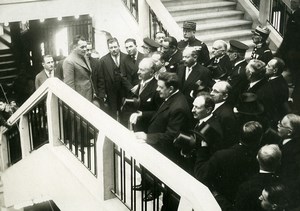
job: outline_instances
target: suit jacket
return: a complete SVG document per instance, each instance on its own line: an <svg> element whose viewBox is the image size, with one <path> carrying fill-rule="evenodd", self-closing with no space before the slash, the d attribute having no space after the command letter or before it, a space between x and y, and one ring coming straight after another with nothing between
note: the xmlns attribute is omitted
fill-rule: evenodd
<svg viewBox="0 0 300 211"><path fill-rule="evenodd" d="M288 193L291 198L291 203L292 201L291 207L293 207L300 206L300 138L292 138L289 142L284 145L280 145L280 147L282 154L281 164L279 172L279 175L282 180L283 184L285 184L286 185L288 189Z"/></svg>
<svg viewBox="0 0 300 211"><path fill-rule="evenodd" d="M45 70L43 70L37 74L35 78L35 88L38 89L48 78L47 74L46 74ZM56 77L60 79L61 81L62 77L54 70L54 77Z"/></svg>
<svg viewBox="0 0 300 211"><path fill-rule="evenodd" d="M166 59L165 63L165 67L167 71L168 72L177 73L177 69L182 59L182 51L178 50L177 51L177 52L169 58L164 58Z"/></svg>
<svg viewBox="0 0 300 211"><path fill-rule="evenodd" d="M192 108L192 106L194 98L190 96L191 90L195 90L199 87L195 84L198 80L202 81L204 86L211 87L214 83L211 77L210 71L205 67L198 63L192 68L192 70L187 79L188 80L185 80L186 70L186 66L182 65L181 64L178 68L178 75L180 87L181 92L184 94L189 104L190 108Z"/></svg>
<svg viewBox="0 0 300 211"><path fill-rule="evenodd" d="M288 102L289 94L289 90L288 85L286 81L281 74L279 77L273 79L268 81L267 86L268 84L270 92L271 93L266 96L266 101L268 101L270 106L271 113L273 113L273 117L275 117L274 121L276 122L281 119L289 112Z"/></svg>
<svg viewBox="0 0 300 211"><path fill-rule="evenodd" d="M124 63L126 76L127 79L133 86L138 84L139 82L138 75L137 73L139 68L138 66L140 62L144 57L144 55L142 53L138 52L136 61L133 60L130 55L126 55L125 60L124 58L125 65Z"/></svg>
<svg viewBox="0 0 300 211"><path fill-rule="evenodd" d="M205 65L211 72L212 78L217 79L226 80L228 76L228 74L232 69L232 65L230 61L229 56L226 54L219 58L212 57Z"/></svg>
<svg viewBox="0 0 300 211"><path fill-rule="evenodd" d="M92 72L90 64L87 58L79 56L77 53L73 52L64 60L63 65L63 70L64 82L84 97L90 101L92 101L93 92L92 87L92 80L91 78Z"/></svg>
<svg viewBox="0 0 300 211"><path fill-rule="evenodd" d="M97 74L96 85L97 94L100 99L105 100L108 105L106 112L113 117L116 118L116 113L120 110L122 98L126 96L132 87L132 85L126 80L125 76L126 76L124 64L124 60L126 56L122 51L120 54L120 63L118 68L112 58L110 53L107 54L100 59L99 70Z"/></svg>
<svg viewBox="0 0 300 211"><path fill-rule="evenodd" d="M215 191L223 196L230 201L233 202L236 193L240 184L248 179L258 171L258 164L256 160L256 155L258 150L254 150L240 144L237 144L227 149L219 150L209 157L209 153L207 147L203 147L198 150L196 160L195 169L195 177L207 186L213 191Z"/></svg>
<svg viewBox="0 0 300 211"><path fill-rule="evenodd" d="M223 135L222 142L220 145L219 149L224 149L229 147L237 143L239 137L238 136L239 126L236 118L233 111L233 107L229 102L225 101L225 102L214 111L213 110L213 115L216 116L221 126Z"/></svg>
<svg viewBox="0 0 300 211"><path fill-rule="evenodd" d="M261 195L263 189L267 186L273 181L277 179L275 175L272 173L258 173L245 182L240 185L235 199L235 206L234 206L236 211L261 211L265 210L261 208L261 202L259 198Z"/></svg>
<svg viewBox="0 0 300 211"><path fill-rule="evenodd" d="M147 139L146 141L163 154L175 162L177 162L180 157L178 148L177 150L173 144L173 140L178 136L181 131L185 132L190 129L190 124L192 117L191 112L188 105L186 100L183 94L178 91L175 95L170 96L168 100L163 102L156 112L148 113L143 114L143 118L147 118L147 114L150 117L149 126L147 130Z"/></svg>

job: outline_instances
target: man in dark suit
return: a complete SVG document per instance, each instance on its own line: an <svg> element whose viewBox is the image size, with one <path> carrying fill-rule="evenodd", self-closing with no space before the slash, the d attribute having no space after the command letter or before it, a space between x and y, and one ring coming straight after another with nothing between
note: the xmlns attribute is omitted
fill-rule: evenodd
<svg viewBox="0 0 300 211"><path fill-rule="evenodd" d="M174 73L164 72L159 75L157 85L157 90L160 96L164 101L157 111L151 112L140 112L135 114L131 116L130 121L135 124L138 118L145 119L149 120L149 125L146 132L135 132L136 137L142 141L144 141L152 146L175 163L180 163L181 158L178 149L173 145L173 141L178 135L182 130L186 132L190 129L191 115L190 109L184 96L178 89L178 76ZM168 207L173 205L173 203L166 203L171 198L170 194L166 194L164 197L164 204L162 210L174 210ZM146 201L154 199L152 195L146 194L149 199L145 199Z"/></svg>
<svg viewBox="0 0 300 211"><path fill-rule="evenodd" d="M182 59L182 53L177 47L177 42L176 38L169 36L171 37L168 37L164 38L162 45L162 48L163 58L165 61L165 67L167 71L168 72L177 73L177 69Z"/></svg>
<svg viewBox="0 0 300 211"><path fill-rule="evenodd" d="M214 82L211 77L211 75L208 69L197 62L197 54L196 50L192 47L187 47L183 52L183 58L184 64L179 66L178 69L178 76L180 85L180 89L185 96L188 102L191 109L192 109L194 100L192 91L197 92L199 85L203 86L203 89L210 89L214 83Z"/></svg>
<svg viewBox="0 0 300 211"><path fill-rule="evenodd" d="M268 81L267 86L268 84L269 88L270 93L269 93L265 96L267 101L269 101L271 111L274 121L273 127L274 129L276 125L279 120L283 118L283 116L287 114L290 110L288 103L289 94L289 90L288 85L285 79L283 78L282 73L284 69L285 65L282 59L278 58L279 57L275 57L269 61L266 67L266 76L268 77Z"/></svg>
<svg viewBox="0 0 300 211"><path fill-rule="evenodd" d="M183 24L183 34L184 40L182 40L178 43L178 47L182 52L187 46L194 47L197 49L198 57L197 56L198 60L196 61L202 65L206 64L209 60L209 52L206 44L195 37L196 29L196 24L195 22L185 21Z"/></svg>
<svg viewBox="0 0 300 211"><path fill-rule="evenodd" d="M278 133L283 140L279 145L282 152L281 166L279 170L279 175L281 178L283 183L287 188L290 198L291 196L291 203L290 208L300 207L300 116L293 114L287 114L278 124Z"/></svg>
<svg viewBox="0 0 300 211"><path fill-rule="evenodd" d="M160 104L161 104L162 100L159 96L158 92L156 91L157 87L157 81L154 77L155 69L155 64L153 58L143 58L139 65L139 69L137 73L140 81L141 82L132 89L133 95L131 99L125 99L123 103L122 110L122 117L125 112L130 114L137 111L145 112L146 111L156 111ZM139 121L135 126L134 131L146 131L147 126L147 122ZM126 118L126 123L128 120Z"/></svg>
<svg viewBox="0 0 300 211"><path fill-rule="evenodd" d="M63 72L64 82L84 97L88 100L92 102L93 95L92 76L92 72L89 60L86 56L87 44L86 40L81 36L76 36L73 42L73 49L70 55L64 60L63 65Z"/></svg>
<svg viewBox="0 0 300 211"><path fill-rule="evenodd" d="M219 149L222 149L227 148L237 143L238 139L239 126L237 120L233 111L233 106L228 100L229 97L231 93L231 88L230 84L226 81L220 81L215 83L210 94L213 99L215 103L215 108L213 111L213 115L216 116L222 128L223 136L222 142L220 145Z"/></svg>
<svg viewBox="0 0 300 211"><path fill-rule="evenodd" d="M59 74L56 73L54 66L54 61L52 56L50 55L45 55L44 57L43 55L43 60L42 65L44 68L41 72L36 75L35 80L35 88L38 89L47 79L52 77L56 77L60 79L62 79Z"/></svg>
<svg viewBox="0 0 300 211"><path fill-rule="evenodd" d="M187 131L190 129L191 117L191 112L184 96L178 89L178 76L174 73L170 73L166 72L160 74L158 79L157 86L157 90L160 97L164 99L164 101L157 111L140 112L138 115L138 118L145 119L149 119L149 125L147 129L147 133L141 132L136 132L136 137L145 141L163 154L167 157L177 163L179 155L178 149L173 146L173 141L181 131Z"/></svg>
<svg viewBox="0 0 300 211"><path fill-rule="evenodd" d="M129 82L134 86L138 84L139 82L138 76L137 72L139 68L138 67L140 62L144 57L144 55L137 50L137 47L136 40L132 38L128 38L125 42L125 47L128 54L126 56L124 62L126 77Z"/></svg>
<svg viewBox="0 0 300 211"><path fill-rule="evenodd" d="M228 74L231 71L232 67L229 57L226 53L227 51L227 44L225 41L221 40L216 40L213 44L211 53L213 57L204 65L211 71L212 77L215 81L222 80L227 80Z"/></svg>
<svg viewBox="0 0 300 211"><path fill-rule="evenodd" d="M195 177L204 184L211 190L222 209L222 210L231 207L237 190L240 184L256 173L258 170L258 165L256 161L256 157L260 140L263 133L262 126L257 122L251 121L244 124L240 143L233 146L227 149L219 150L209 157L209 152L204 143L198 148L195 167Z"/></svg>
<svg viewBox="0 0 300 211"><path fill-rule="evenodd" d="M105 111L112 117L116 119L120 110L122 102L122 98L126 96L129 93L132 86L125 77L126 75L124 66L124 62L126 55L120 51L120 47L117 38L109 38L107 42L109 53L104 56L100 59L100 66L97 81L97 95L100 99L100 105L105 105Z"/></svg>
<svg viewBox="0 0 300 211"><path fill-rule="evenodd" d="M262 147L259 151L257 155L257 160L259 164L259 169L260 167L259 173L250 178L249 180L241 184L238 190L235 200L235 210L240 211L240 210L247 211L262 211L259 198L264 188L265 187L270 184L274 181L279 180L275 174L281 163L281 152L278 145L272 144L270 145L266 145Z"/></svg>

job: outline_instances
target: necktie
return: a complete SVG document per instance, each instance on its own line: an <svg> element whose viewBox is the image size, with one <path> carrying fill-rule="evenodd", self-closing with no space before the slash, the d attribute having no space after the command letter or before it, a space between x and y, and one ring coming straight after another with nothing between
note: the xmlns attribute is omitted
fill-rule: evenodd
<svg viewBox="0 0 300 211"><path fill-rule="evenodd" d="M116 56L115 55L114 59L116 66L119 67L118 57Z"/></svg>
<svg viewBox="0 0 300 211"><path fill-rule="evenodd" d="M192 68L187 67L186 70L185 79L186 81L188 77L192 70Z"/></svg>

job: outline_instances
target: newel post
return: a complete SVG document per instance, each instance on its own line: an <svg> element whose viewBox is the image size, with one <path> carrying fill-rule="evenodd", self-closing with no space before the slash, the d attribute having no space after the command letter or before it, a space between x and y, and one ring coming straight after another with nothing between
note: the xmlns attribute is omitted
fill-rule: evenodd
<svg viewBox="0 0 300 211"><path fill-rule="evenodd" d="M30 133L31 128L29 126L29 121L28 114L25 114L20 117L19 127L20 135L21 149L22 155L22 159L23 158L29 155L32 149L31 146L31 141L32 139Z"/></svg>
<svg viewBox="0 0 300 211"><path fill-rule="evenodd" d="M142 38L146 37L150 37L150 19L149 6L146 0L138 0L138 13L139 19L138 17L139 23L139 33Z"/></svg>
<svg viewBox="0 0 300 211"><path fill-rule="evenodd" d="M53 146L58 146L63 144L60 140L60 128L59 110L58 98L50 91L49 90L47 97L46 103L47 109L47 115L48 129L48 133L49 143Z"/></svg>

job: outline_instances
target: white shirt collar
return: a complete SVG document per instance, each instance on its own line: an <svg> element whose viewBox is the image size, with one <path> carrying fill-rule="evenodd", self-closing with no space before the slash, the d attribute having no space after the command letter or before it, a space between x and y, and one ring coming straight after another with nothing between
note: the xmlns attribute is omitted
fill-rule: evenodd
<svg viewBox="0 0 300 211"><path fill-rule="evenodd" d="M236 66L241 63L245 61L245 59L241 60L235 63L234 66Z"/></svg>
<svg viewBox="0 0 300 211"><path fill-rule="evenodd" d="M282 145L284 145L291 141L291 138L286 138L288 139L284 139L282 143Z"/></svg>
<svg viewBox="0 0 300 211"><path fill-rule="evenodd" d="M166 101L172 96L179 92L179 90L177 90L174 92L167 98L164 100Z"/></svg>
<svg viewBox="0 0 300 211"><path fill-rule="evenodd" d="M261 78L260 80L253 82L252 81L249 85L249 88L251 88L256 84L262 80Z"/></svg>

